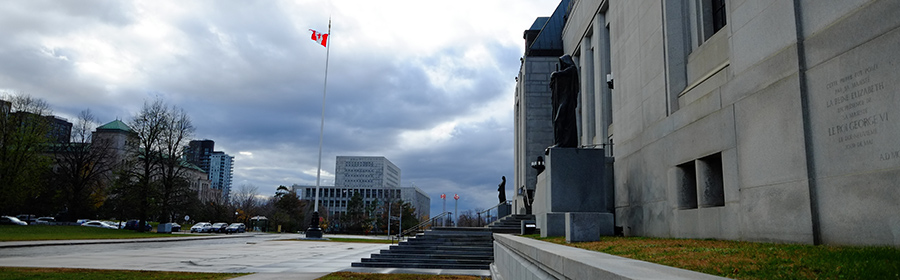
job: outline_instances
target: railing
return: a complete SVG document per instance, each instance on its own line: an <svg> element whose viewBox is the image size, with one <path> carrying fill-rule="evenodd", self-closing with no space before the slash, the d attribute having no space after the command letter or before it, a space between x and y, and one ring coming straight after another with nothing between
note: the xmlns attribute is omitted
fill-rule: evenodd
<svg viewBox="0 0 900 280"><path fill-rule="evenodd" d="M452 212L445 212L435 216L428 220L409 228L406 230L401 232L398 236L398 241L403 236L407 235L412 232L417 232L424 228L433 227L435 222L439 219L443 219L445 217L449 216Z"/></svg>
<svg viewBox="0 0 900 280"><path fill-rule="evenodd" d="M495 210L501 206L511 204L511 201L504 201L487 209L477 213L479 224L478 226L483 226L503 217L499 217L499 209L496 215L491 216L491 211ZM485 219L482 219L482 215L485 215Z"/></svg>

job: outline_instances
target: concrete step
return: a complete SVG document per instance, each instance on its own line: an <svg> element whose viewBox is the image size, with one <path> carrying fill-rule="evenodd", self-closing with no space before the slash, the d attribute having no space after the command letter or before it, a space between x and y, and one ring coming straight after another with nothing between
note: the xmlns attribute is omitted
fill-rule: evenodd
<svg viewBox="0 0 900 280"><path fill-rule="evenodd" d="M355 267L406 268L457 269L471 269L488 270L490 265L493 261L493 234L489 228L436 228L420 234L415 237L400 243L360 261L351 265Z"/></svg>
<svg viewBox="0 0 900 280"><path fill-rule="evenodd" d="M436 259L438 260L443 259L466 260L493 260L493 254L488 255L482 254L457 254L453 252L441 252L427 255L428 259ZM375 254L371 255L370 259L413 259L422 258L422 254L412 254L402 253L388 252L390 253Z"/></svg>
<svg viewBox="0 0 900 280"><path fill-rule="evenodd" d="M401 247L393 246L388 250L381 250L384 251L391 251L407 253L418 253L441 252L492 252L493 248L491 247L464 247L442 246L437 246L432 248L424 247Z"/></svg>
<svg viewBox="0 0 900 280"><path fill-rule="evenodd" d="M357 263L352 263L351 267L366 267L389 268L410 268L433 269L461 269L484 270L489 270L491 265L471 264L444 264L422 263L404 263L382 262L359 262Z"/></svg>
<svg viewBox="0 0 900 280"><path fill-rule="evenodd" d="M471 259L386 259L374 258L376 259L369 258L360 260L365 263L368 262L399 262L404 264L419 263L442 264L481 264L481 265L485 264L489 265L493 260Z"/></svg>

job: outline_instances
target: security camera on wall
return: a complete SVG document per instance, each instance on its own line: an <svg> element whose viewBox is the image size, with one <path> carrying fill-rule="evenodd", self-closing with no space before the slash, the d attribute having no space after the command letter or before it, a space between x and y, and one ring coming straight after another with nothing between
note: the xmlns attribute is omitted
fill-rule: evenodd
<svg viewBox="0 0 900 280"><path fill-rule="evenodd" d="M614 83L613 74L610 73L606 75L606 82L608 85L608 86L610 89L614 89Z"/></svg>

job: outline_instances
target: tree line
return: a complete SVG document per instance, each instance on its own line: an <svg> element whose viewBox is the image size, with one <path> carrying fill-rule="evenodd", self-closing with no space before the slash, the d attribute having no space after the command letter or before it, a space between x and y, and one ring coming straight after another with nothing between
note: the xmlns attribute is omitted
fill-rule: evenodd
<svg viewBox="0 0 900 280"><path fill-rule="evenodd" d="M196 220L222 218L223 214L207 209L205 203L211 203L214 208L229 212L236 207L224 197L201 202L197 192L199 188L192 186L189 174L199 168L184 161L184 153L195 129L187 112L160 99L144 102L142 109L127 121L119 137L95 134L94 130L99 122L89 109L82 111L71 125L71 139L60 140L56 139L59 128L54 126L52 111L46 101L28 95L4 93L0 98L4 100L0 112L0 212L5 215L26 214L57 217L60 221L73 221L77 219L135 219L142 221L176 222L185 215L194 214Z"/></svg>
<svg viewBox="0 0 900 280"><path fill-rule="evenodd" d="M259 195L258 187L245 185L231 192L231 197L216 196L201 199L198 193L200 186L191 184L196 180L191 174L199 169L185 161L186 148L196 129L186 111L159 98L145 102L139 112L123 122L127 127L122 139L94 133L99 121L89 109L83 110L72 124L70 141L54 141L53 136L52 111L46 101L25 94L0 94L0 100L9 100L0 107L0 215L29 214L55 217L61 221L74 221L78 219L137 219L142 225L148 221L193 223L201 221L250 223L254 216L266 216L273 231L277 225L285 232L303 231L308 227L313 209L312 203L303 200L290 188L281 185L272 196ZM389 224L395 234L400 222L396 218L389 220L388 214L394 217L402 216L404 230L418 223L414 208L408 203L372 203L366 206L360 194L356 192L348 203L348 211L329 218L327 209L321 205L322 227L331 232L360 233L386 233Z"/></svg>

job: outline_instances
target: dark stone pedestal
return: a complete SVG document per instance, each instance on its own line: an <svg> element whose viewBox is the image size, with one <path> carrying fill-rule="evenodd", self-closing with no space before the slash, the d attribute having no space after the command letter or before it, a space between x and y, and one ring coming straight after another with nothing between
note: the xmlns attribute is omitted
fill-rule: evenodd
<svg viewBox="0 0 900 280"><path fill-rule="evenodd" d="M321 228L310 228L306 230L306 238L319 238L319 239L323 238L323 233L321 229Z"/></svg>
<svg viewBox="0 0 900 280"><path fill-rule="evenodd" d="M533 210L536 217L537 227L540 228L542 237L553 236L574 236L578 240L584 240L578 232L584 231L587 235L606 234L615 227L612 218L613 208L613 191L611 187L604 185L605 154L602 149L550 148L545 161L546 170L538 175ZM574 213L567 219L569 213Z"/></svg>
<svg viewBox="0 0 900 280"><path fill-rule="evenodd" d="M507 216L511 214L511 205L507 203L508 204L505 204L498 206L498 214L497 219L502 218Z"/></svg>
<svg viewBox="0 0 900 280"><path fill-rule="evenodd" d="M309 227L306 231L306 238L309 239L321 239L323 238L323 234L322 230L319 226L319 220L320 220L318 212L314 212L311 219Z"/></svg>

